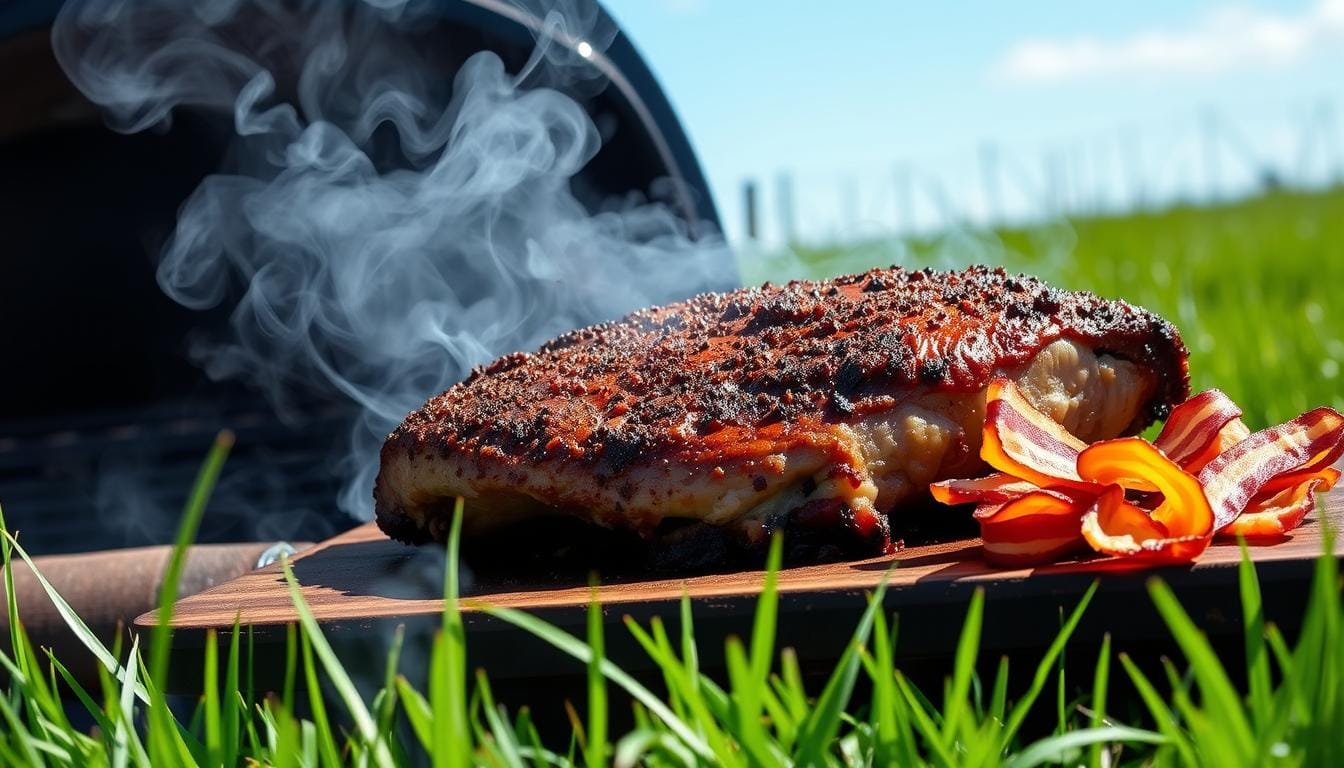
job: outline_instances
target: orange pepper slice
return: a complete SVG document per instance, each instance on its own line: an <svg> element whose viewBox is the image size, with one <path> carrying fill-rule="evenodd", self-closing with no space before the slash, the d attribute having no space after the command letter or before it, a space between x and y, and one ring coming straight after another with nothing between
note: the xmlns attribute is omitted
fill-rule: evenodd
<svg viewBox="0 0 1344 768"><path fill-rule="evenodd" d="M1184 562L1194 559L1207 548L1211 537L1210 533L1174 535L1171 529L1139 507L1126 501L1124 489L1117 485L1110 485L1097 499L1094 505L1084 513L1081 522L1081 531L1084 538L1092 548L1101 553L1120 557L1136 557L1165 562Z"/></svg>
<svg viewBox="0 0 1344 768"><path fill-rule="evenodd" d="M1167 530L1145 511L1126 501L1124 489L1118 486L1110 486L1100 495L1093 506L1083 514L1082 533L1090 545L1097 551L1114 555L1129 555L1139 553L1142 549L1140 541L1168 538Z"/></svg>
<svg viewBox="0 0 1344 768"><path fill-rule="evenodd" d="M1214 529L1214 513L1197 478L1181 468L1153 444L1135 436L1098 442L1085 449L1078 457L1078 474L1083 478L1102 485L1115 485L1125 489L1160 492L1164 499L1151 513L1153 519L1164 526L1171 536L1210 536Z"/></svg>

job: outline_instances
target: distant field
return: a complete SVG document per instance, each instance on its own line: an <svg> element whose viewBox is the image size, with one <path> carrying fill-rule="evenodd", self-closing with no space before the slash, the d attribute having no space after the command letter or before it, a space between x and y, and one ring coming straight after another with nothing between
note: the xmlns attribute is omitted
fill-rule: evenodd
<svg viewBox="0 0 1344 768"><path fill-rule="evenodd" d="M825 277L882 265L954 267L975 263L1002 264L1011 270L1032 273L1057 285L1125 299L1158 312L1178 325L1190 349L1193 386L1197 389L1220 387L1242 405L1252 428L1277 423L1320 404L1344 408L1344 238L1344 189L1314 194L1278 193L1234 204L1208 208L1182 207L1160 212L1059 222L1034 228L992 232L968 230L925 241L888 241L815 248L763 255L742 266L747 284L801 277Z"/></svg>

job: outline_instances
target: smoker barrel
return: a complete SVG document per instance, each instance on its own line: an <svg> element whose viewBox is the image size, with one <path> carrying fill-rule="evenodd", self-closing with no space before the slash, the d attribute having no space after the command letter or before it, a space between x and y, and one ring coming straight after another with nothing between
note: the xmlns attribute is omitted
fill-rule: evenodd
<svg viewBox="0 0 1344 768"><path fill-rule="evenodd" d="M37 555L166 543L212 436L229 428L239 437L199 533L203 543L278 538L321 539L355 522L335 511L340 452L352 414L350 404L317 392L282 423L259 392L243 384L210 380L188 356L191 341L227 332L227 310L197 312L177 305L160 291L155 276L157 254L172 232L178 209L200 182L228 160L232 116L180 110L167 130L126 136L105 128L100 113L71 86L51 54L50 31L60 0L20 0L0 8L0 71L24 75L0 80L6 107L0 114L0 227L7 256L0 263L0 356L7 364L0 382L0 497L8 524ZM717 231L719 222L703 174L672 108L630 40L620 33L590 60L609 84L597 94L576 94L604 136L603 148L573 181L575 196L591 209L635 193L665 198L694 231ZM534 16L499 0L445 0L436 5L438 21L408 42L442 53L445 79L471 52L494 49L512 71L526 62L542 23ZM278 88L283 91L296 73L277 72Z"/></svg>
<svg viewBox="0 0 1344 768"><path fill-rule="evenodd" d="M117 632L127 630L138 615L155 608L172 549L168 545L34 558L38 570L102 642L110 648ZM67 625L30 568L15 555L13 569L15 593L21 621L34 647L49 648L87 687L97 687L95 661ZM273 561L282 554L294 553L312 544L260 543L200 545L188 549L178 587L178 596L192 595ZM0 615L0 636L8 635L8 614Z"/></svg>

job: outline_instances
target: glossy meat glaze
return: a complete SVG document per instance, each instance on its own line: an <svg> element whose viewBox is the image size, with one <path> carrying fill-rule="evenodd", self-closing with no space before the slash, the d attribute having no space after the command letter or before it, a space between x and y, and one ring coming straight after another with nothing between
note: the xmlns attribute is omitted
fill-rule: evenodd
<svg viewBox="0 0 1344 768"><path fill-rule="evenodd" d="M889 518L936 480L982 470L978 455L985 386L995 374L1014 377L1035 404L1087 441L1139 431L1188 395L1187 353L1174 326L1144 309L980 266L956 272L892 268L843 277L703 295L560 336L534 353L504 356L428 402L388 437L374 494L378 523L391 537L410 543L444 540L454 497L465 497L464 537L485 536L558 515L638 535L664 564L718 567L713 561L760 551L773 530L784 528L793 561L853 557L890 551Z"/></svg>

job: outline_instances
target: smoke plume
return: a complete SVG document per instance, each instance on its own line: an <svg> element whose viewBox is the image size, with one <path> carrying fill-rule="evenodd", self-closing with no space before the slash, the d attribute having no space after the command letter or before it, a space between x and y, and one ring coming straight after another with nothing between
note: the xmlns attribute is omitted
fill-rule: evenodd
<svg viewBox="0 0 1344 768"><path fill-rule="evenodd" d="M444 50L406 42L437 22L433 4L384 0L337 2L86 0L66 4L52 34L57 57L70 78L119 131L160 129L184 107L230 114L234 136L225 172L209 177L182 206L175 233L161 255L158 282L173 299L193 309L232 303L230 338L200 343L193 351L211 377L244 379L264 389L282 416L300 413L305 398L338 394L360 406L350 431L340 508L367 518L380 441L408 412L497 355L531 347L560 332L735 281L731 259L717 242L691 241L685 224L664 206L631 200L593 215L572 194L570 181L599 150L598 132L582 106L557 86L590 93L604 85L574 43L600 50L615 32L592 4L558 11L514 6L544 19L532 58L512 73L495 53ZM460 62L451 80L442 73L444 60Z"/></svg>

